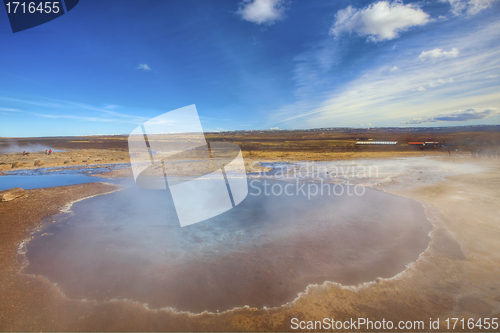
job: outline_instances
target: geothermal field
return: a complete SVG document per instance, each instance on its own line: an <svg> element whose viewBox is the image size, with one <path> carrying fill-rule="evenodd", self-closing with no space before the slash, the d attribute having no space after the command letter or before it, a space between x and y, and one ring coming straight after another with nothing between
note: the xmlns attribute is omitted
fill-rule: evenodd
<svg viewBox="0 0 500 333"><path fill-rule="evenodd" d="M290 320L368 317L374 320L411 321L441 318L440 330L445 330L445 318L491 318L500 316L500 212L498 202L500 191L500 130L495 126L442 129L323 129L307 131L255 131L208 133L206 137L212 148L223 142L238 144L244 161L243 174L228 167L224 175L229 182L246 180L248 194L231 209L194 224L181 227L173 187L164 190L139 187L134 180L126 136L112 136L0 139L0 274L0 330L123 331L290 331ZM199 177L199 159L188 157L174 162L176 183L202 184L209 176ZM395 141L391 146L364 142ZM211 198L216 206L221 199L214 191ZM192 205L194 212L207 208Z"/></svg>

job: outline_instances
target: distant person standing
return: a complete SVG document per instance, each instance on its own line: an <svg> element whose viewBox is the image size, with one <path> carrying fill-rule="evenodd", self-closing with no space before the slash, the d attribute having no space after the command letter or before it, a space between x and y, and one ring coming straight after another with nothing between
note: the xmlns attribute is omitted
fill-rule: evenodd
<svg viewBox="0 0 500 333"><path fill-rule="evenodd" d="M48 155L51 155L52 154L52 150L50 149L48 153Z"/></svg>
<svg viewBox="0 0 500 333"><path fill-rule="evenodd" d="M45 153L43 154L47 155L48 154L48 150L45 150Z"/></svg>

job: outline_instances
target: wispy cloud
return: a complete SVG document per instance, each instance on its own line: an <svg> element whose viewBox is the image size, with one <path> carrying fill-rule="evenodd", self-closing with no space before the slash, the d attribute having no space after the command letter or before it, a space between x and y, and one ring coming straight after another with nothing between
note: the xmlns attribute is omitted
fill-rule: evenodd
<svg viewBox="0 0 500 333"><path fill-rule="evenodd" d="M244 0L240 5L239 9L237 10L237 14L241 16L242 19L253 23L259 24L264 24L271 25L275 23L275 22L284 18L284 13L286 9L285 2L284 0Z"/></svg>
<svg viewBox="0 0 500 333"><path fill-rule="evenodd" d="M335 21L329 33L337 37L343 33L356 33L362 36L367 36L369 40L376 41L391 40L397 38L400 32L408 30L412 27L425 25L430 22L429 15L414 4L409 4L405 5L401 2L380 1L361 9L357 9L350 6L337 12L335 16Z"/></svg>
<svg viewBox="0 0 500 333"><path fill-rule="evenodd" d="M146 64L140 64L137 68L137 69L141 69L146 71L150 71L152 69Z"/></svg>
<svg viewBox="0 0 500 333"><path fill-rule="evenodd" d="M0 96L0 100L5 100L12 104L19 105L24 105L23 109L30 114L41 117L57 119L72 119L84 121L122 123L139 124L145 121L149 118L118 112L120 110L131 113L137 113L138 110L133 110L110 104L103 107L82 103L70 101L52 99L36 100L28 100L5 97ZM11 108L7 109L0 108L0 111L23 112L18 109ZM67 114L69 110L72 114Z"/></svg>
<svg viewBox="0 0 500 333"><path fill-rule="evenodd" d="M0 108L0 111L9 112L20 112L20 110L11 108Z"/></svg>
<svg viewBox="0 0 500 333"><path fill-rule="evenodd" d="M449 113L438 114L438 115L425 118L414 118L410 120L406 121L402 121L401 124L420 124L434 122L446 122L455 121L462 122L467 121L484 119L490 117L498 115L499 113L496 108L476 109L471 108L466 110L457 111Z"/></svg>
<svg viewBox="0 0 500 333"><path fill-rule="evenodd" d="M451 8L450 9L453 15L458 16L464 14L471 16L471 15L475 15L486 9L492 7L493 3L499 0L440 0L440 2L445 2L450 3Z"/></svg>
<svg viewBox="0 0 500 333"><path fill-rule="evenodd" d="M33 115L44 118L55 119L71 119L81 121L97 122L118 123L131 123L128 121L121 121L116 119L97 117L80 116L72 115L67 115L47 114L31 112L29 113Z"/></svg>
<svg viewBox="0 0 500 333"><path fill-rule="evenodd" d="M419 59L423 61L429 60L433 60L441 58L455 58L459 55L459 51L457 48L453 48L449 51L443 51L443 50L439 48L435 48L435 49L428 51L424 51L420 54Z"/></svg>
<svg viewBox="0 0 500 333"><path fill-rule="evenodd" d="M488 75L496 75L500 70L500 21L494 20L483 23L480 29L476 29L465 34L460 31L442 34L431 38L419 39L415 37L401 42L398 47L400 54L383 55L385 61L361 72L349 82L332 88L321 96L316 95L311 97L303 96L296 102L274 111L269 124L285 123L287 127L308 128L330 126L351 126L358 123L382 123L396 125L413 114L422 115L425 119L430 114L438 114L468 109L472 107L479 108L500 105L500 97L499 92L500 84L498 80L484 79ZM461 49L459 57L444 57L436 61L423 62L417 57L425 48L433 50L438 45L445 50ZM305 69L300 78L306 78L309 72ZM314 54L309 56L309 64L314 58ZM395 66L400 70L390 71Z"/></svg>
<svg viewBox="0 0 500 333"><path fill-rule="evenodd" d="M445 84L450 83L452 83L454 81L453 78L448 78L450 79L439 79L432 81L429 83L429 87L438 87Z"/></svg>
<svg viewBox="0 0 500 333"><path fill-rule="evenodd" d="M75 108L81 110L85 110L98 112L106 115L110 117L122 118L126 118L129 122L134 123L144 122L147 118L142 117L138 116L121 113L114 111L110 110L109 106L105 107L93 106L88 104L76 102L64 101L59 100L58 102L69 107ZM117 109L120 107L113 105L110 109Z"/></svg>

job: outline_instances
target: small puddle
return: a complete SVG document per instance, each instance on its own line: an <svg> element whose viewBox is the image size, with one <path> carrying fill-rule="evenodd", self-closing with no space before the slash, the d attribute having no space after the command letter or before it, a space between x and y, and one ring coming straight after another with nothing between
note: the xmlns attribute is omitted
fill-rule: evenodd
<svg viewBox="0 0 500 333"><path fill-rule="evenodd" d="M77 174L73 175L63 174L65 175L42 175L38 176L16 175L0 176L0 191L16 187L20 187L26 190L32 189L61 186L72 185L91 182L98 182L103 180L95 177L91 177Z"/></svg>
<svg viewBox="0 0 500 333"><path fill-rule="evenodd" d="M0 191L16 187L20 187L24 189L33 189L72 185L93 182L117 182L108 179L97 177L89 177L92 175L110 171L114 169L121 169L129 166L129 164L120 164L118 165L110 165L79 167L58 167L8 171L0 176Z"/></svg>
<svg viewBox="0 0 500 333"><path fill-rule="evenodd" d="M311 284L320 284L328 280L350 286L370 281L378 277L389 278L401 272L427 248L431 226L424 213L422 205L415 201L367 188L363 196L349 195L346 185L343 195L319 195L309 198L298 191L295 183L267 180L268 190L274 185L294 185L287 190L294 195L265 195L263 183L253 184L246 199L235 208L208 220L181 229L169 192L140 189L133 184L120 191L76 202L72 208L73 213L61 215L58 220L39 231L27 245L27 258L30 264L25 268L24 273L43 275L58 285L69 298L106 301L114 299L127 299L147 304L151 308L171 307L177 310L198 313L204 311L217 312L247 305L254 307L275 307L292 301ZM257 193L256 187L261 189L261 195L251 195Z"/></svg>

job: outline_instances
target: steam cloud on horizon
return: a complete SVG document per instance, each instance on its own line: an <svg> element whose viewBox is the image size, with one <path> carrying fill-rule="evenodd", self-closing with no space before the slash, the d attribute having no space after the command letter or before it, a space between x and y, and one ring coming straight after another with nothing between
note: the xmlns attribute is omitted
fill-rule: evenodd
<svg viewBox="0 0 500 333"><path fill-rule="evenodd" d="M24 151L31 153L43 151L51 149L50 147L41 144L37 144L19 145L14 141L6 141L0 140L0 154L18 153L22 153Z"/></svg>

